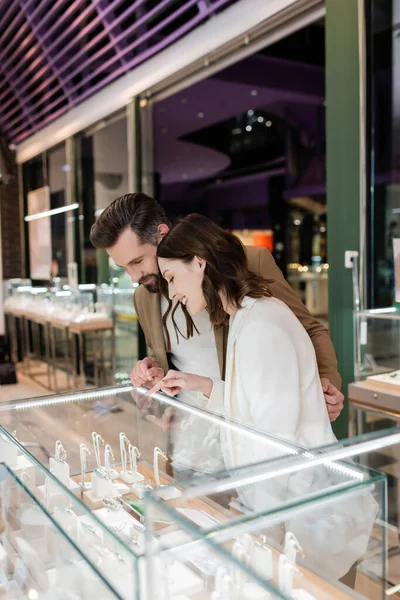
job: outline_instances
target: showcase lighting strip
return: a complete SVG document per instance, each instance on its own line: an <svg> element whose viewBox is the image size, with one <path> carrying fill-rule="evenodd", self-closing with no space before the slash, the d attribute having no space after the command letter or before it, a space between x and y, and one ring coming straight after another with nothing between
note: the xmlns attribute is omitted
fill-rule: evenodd
<svg viewBox="0 0 400 600"><path fill-rule="evenodd" d="M118 387L109 388L102 390L96 390L92 392L88 391L84 392L65 395L56 398L46 399L47 398L36 400L20 402L11 407L17 410L25 410L33 408L56 405L69 402L86 401L102 398L114 394L118 394L122 392L132 391L134 386L127 386L122 388Z"/></svg>
<svg viewBox="0 0 400 600"><path fill-rule="evenodd" d="M398 433L392 434L384 437L366 441L359 444L347 446L318 455L306 462L294 461L285 467L274 469L268 472L263 471L263 466L258 465L251 469L257 473L247 476L232 476L229 480L214 482L206 482L194 488L184 491L181 499L188 500L194 497L205 496L212 494L216 494L232 490L234 488L251 485L269 480L284 475L288 475L312 468L319 465L330 466L332 462L349 458L370 452L378 450L385 447L400 444L400 429Z"/></svg>
<svg viewBox="0 0 400 600"><path fill-rule="evenodd" d="M211 539L215 542L219 544L226 542L245 534L249 534L266 529L270 528L275 525L281 525L283 521L288 522L291 518L298 519L300 515L310 516L310 507L313 515L318 514L318 511L336 504L343 506L343 497L346 497L346 501L352 498L359 498L360 494L373 493L373 485L363 488L361 493L359 488L353 489L350 484L340 486L335 486L336 498L331 495L327 496L321 496L322 489L318 494L311 494L302 498L302 505L290 503L284 503L275 511L263 515L258 514L255 519L247 516L246 521L229 523L222 529L212 531L208 534L205 534L207 539ZM338 491L342 492L340 496L336 495Z"/></svg>
<svg viewBox="0 0 400 600"><path fill-rule="evenodd" d="M49 217L58 214L78 209L80 205L77 203L76 203L53 209L32 215L25 216L24 221L28 222L46 217Z"/></svg>

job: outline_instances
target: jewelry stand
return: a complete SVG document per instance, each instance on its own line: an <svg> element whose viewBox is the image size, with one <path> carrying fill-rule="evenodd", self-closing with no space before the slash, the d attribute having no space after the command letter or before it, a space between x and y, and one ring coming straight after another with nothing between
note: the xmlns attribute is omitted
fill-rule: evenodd
<svg viewBox="0 0 400 600"><path fill-rule="evenodd" d="M294 573L299 572L295 565L296 565L297 552L304 558L304 552L296 537L292 532L288 531L285 535L284 552L284 556L293 568L289 576L285 575L285 569L289 571L289 566L283 567L283 577L287 576L288 584L290 579L291 598L298 600L314 600L314 597L304 590L302 589L293 589L293 581Z"/></svg>
<svg viewBox="0 0 400 600"><path fill-rule="evenodd" d="M266 545L266 536L260 536L259 541L256 541L253 545L250 556L251 556L251 563L254 570L259 574L266 580L269 580L273 578L273 559L272 550Z"/></svg>
<svg viewBox="0 0 400 600"><path fill-rule="evenodd" d="M104 459L104 467L107 473L107 476L112 480L119 478L119 474L116 470L112 468L112 464L115 460L111 445L110 444L106 444L105 448Z"/></svg>
<svg viewBox="0 0 400 600"><path fill-rule="evenodd" d="M121 473L121 479L130 484L142 481L144 480L144 476L138 472L137 467L137 459L142 455L137 447L132 445L128 439L128 455L130 466L130 471L127 470L126 463L126 449L124 443L125 457L125 467L123 461L123 469ZM126 434L120 434L120 436L124 435ZM121 442L121 437L120 438L120 444Z"/></svg>
<svg viewBox="0 0 400 600"><path fill-rule="evenodd" d="M11 468L18 466L18 450L17 446L8 440L4 435L0 434L0 462L4 462Z"/></svg>
<svg viewBox="0 0 400 600"><path fill-rule="evenodd" d="M245 575L243 571L237 567L233 567L233 580L234 586L233 591L235 600L242 600L244 597L247 600L271 600L271 595L257 584L251 581L246 581ZM240 541L236 541L233 546L232 550L232 554L236 559L241 561L245 565L249 565L251 560L251 555L244 547ZM250 536L245 535L245 539L247 546L253 546L254 543ZM252 552L252 548L248 549Z"/></svg>
<svg viewBox="0 0 400 600"><path fill-rule="evenodd" d="M80 487L70 476L70 469L69 465L66 461L67 455L63 445L60 440L57 440L55 446L55 452L54 457L50 457L49 462L49 471L68 489L76 496L79 498L81 492ZM49 482L50 491L50 495L59 495L59 490ZM39 498L43 499L45 495L44 485L37 487ZM51 511L53 511L55 504L51 502Z"/></svg>
<svg viewBox="0 0 400 600"><path fill-rule="evenodd" d="M169 500L177 498L181 496L181 492L176 487L162 486L160 481L159 470L159 458L161 458L164 462L168 462L168 458L164 452L160 448L156 447L154 449L154 454L153 465L156 488L166 487L158 493L163 500Z"/></svg>
<svg viewBox="0 0 400 600"><path fill-rule="evenodd" d="M87 490L91 488L91 483L86 481L86 476L88 468L88 458L91 454L89 450L85 444L81 443L80 446L80 455L81 475L81 479L80 484L82 491Z"/></svg>
<svg viewBox="0 0 400 600"><path fill-rule="evenodd" d="M54 511L55 506L66 506L69 501L69 499L61 489L53 483L47 475L44 485L38 486L37 491L38 499L48 511L52 514ZM80 496L80 489L79 485L73 482L79 491ZM52 469L50 469L50 473L55 476L56 476ZM76 488L70 490L75 492Z"/></svg>
<svg viewBox="0 0 400 600"><path fill-rule="evenodd" d="M292 598L293 590L293 583L294 575L297 570L294 564L288 559L286 555L280 555L279 560L278 570L279 584L279 589L282 593L288 597Z"/></svg>

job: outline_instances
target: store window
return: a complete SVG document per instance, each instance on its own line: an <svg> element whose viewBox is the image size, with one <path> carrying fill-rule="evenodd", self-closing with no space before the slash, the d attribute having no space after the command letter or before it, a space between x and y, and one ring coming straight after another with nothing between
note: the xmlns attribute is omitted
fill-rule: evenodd
<svg viewBox="0 0 400 600"><path fill-rule="evenodd" d="M367 300L369 308L380 308L392 305L395 299L394 239L400 239L400 64L400 2L388 0L366 0L368 67L368 111L369 123L367 140L369 144L369 184L367 188L369 192L368 231L368 259Z"/></svg>
<svg viewBox="0 0 400 600"><path fill-rule="evenodd" d="M83 238L82 261L82 281L86 283L108 283L110 279L110 271L106 251L94 249L89 239L91 227L96 217L116 198L129 192L127 120L124 111L98 123L94 127L78 136L77 143L77 151L79 158L81 173L80 177L83 221L81 232Z"/></svg>
<svg viewBox="0 0 400 600"><path fill-rule="evenodd" d="M25 216L36 215L64 207L67 203L67 174L70 168L66 160L65 144L61 144L25 162L22 169L23 177ZM50 216L46 216L30 221L26 225L26 237L28 241L26 245L27 261L30 276L33 280L48 281L51 277L56 276L63 278L67 278L68 246L67 234L68 224L68 219L75 219L74 215L69 212L56 212Z"/></svg>

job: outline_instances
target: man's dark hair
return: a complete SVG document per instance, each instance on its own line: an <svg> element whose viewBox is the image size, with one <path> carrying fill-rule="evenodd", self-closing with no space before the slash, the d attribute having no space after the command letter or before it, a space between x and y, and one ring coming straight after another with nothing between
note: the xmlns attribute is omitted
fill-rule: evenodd
<svg viewBox="0 0 400 600"><path fill-rule="evenodd" d="M161 223L170 226L170 224L161 205L155 200L143 193L134 193L132 194L127 194L114 200L102 213L91 227L90 238L91 243L97 248L110 248L114 246L122 232L129 226L136 235L140 243L148 243L156 246L158 242L158 227Z"/></svg>

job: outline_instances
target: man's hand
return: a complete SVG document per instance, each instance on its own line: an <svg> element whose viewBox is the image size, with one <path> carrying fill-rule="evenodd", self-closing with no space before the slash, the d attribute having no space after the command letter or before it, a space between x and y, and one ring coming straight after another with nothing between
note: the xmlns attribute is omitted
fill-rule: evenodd
<svg viewBox="0 0 400 600"><path fill-rule="evenodd" d="M168 395L175 396L182 390L195 391L200 392L207 397L210 397L213 387L213 383L210 378L173 370L170 370L165 377L164 377L149 390L146 394L149 396L161 390Z"/></svg>
<svg viewBox="0 0 400 600"><path fill-rule="evenodd" d="M137 362L130 375L131 384L138 387L145 385L151 387L158 383L164 376L164 372L162 368L154 361L150 357L146 357L146 358Z"/></svg>
<svg viewBox="0 0 400 600"><path fill-rule="evenodd" d="M344 395L326 378L322 378L321 382L329 416L331 422L335 421L338 417L343 409L344 405Z"/></svg>

